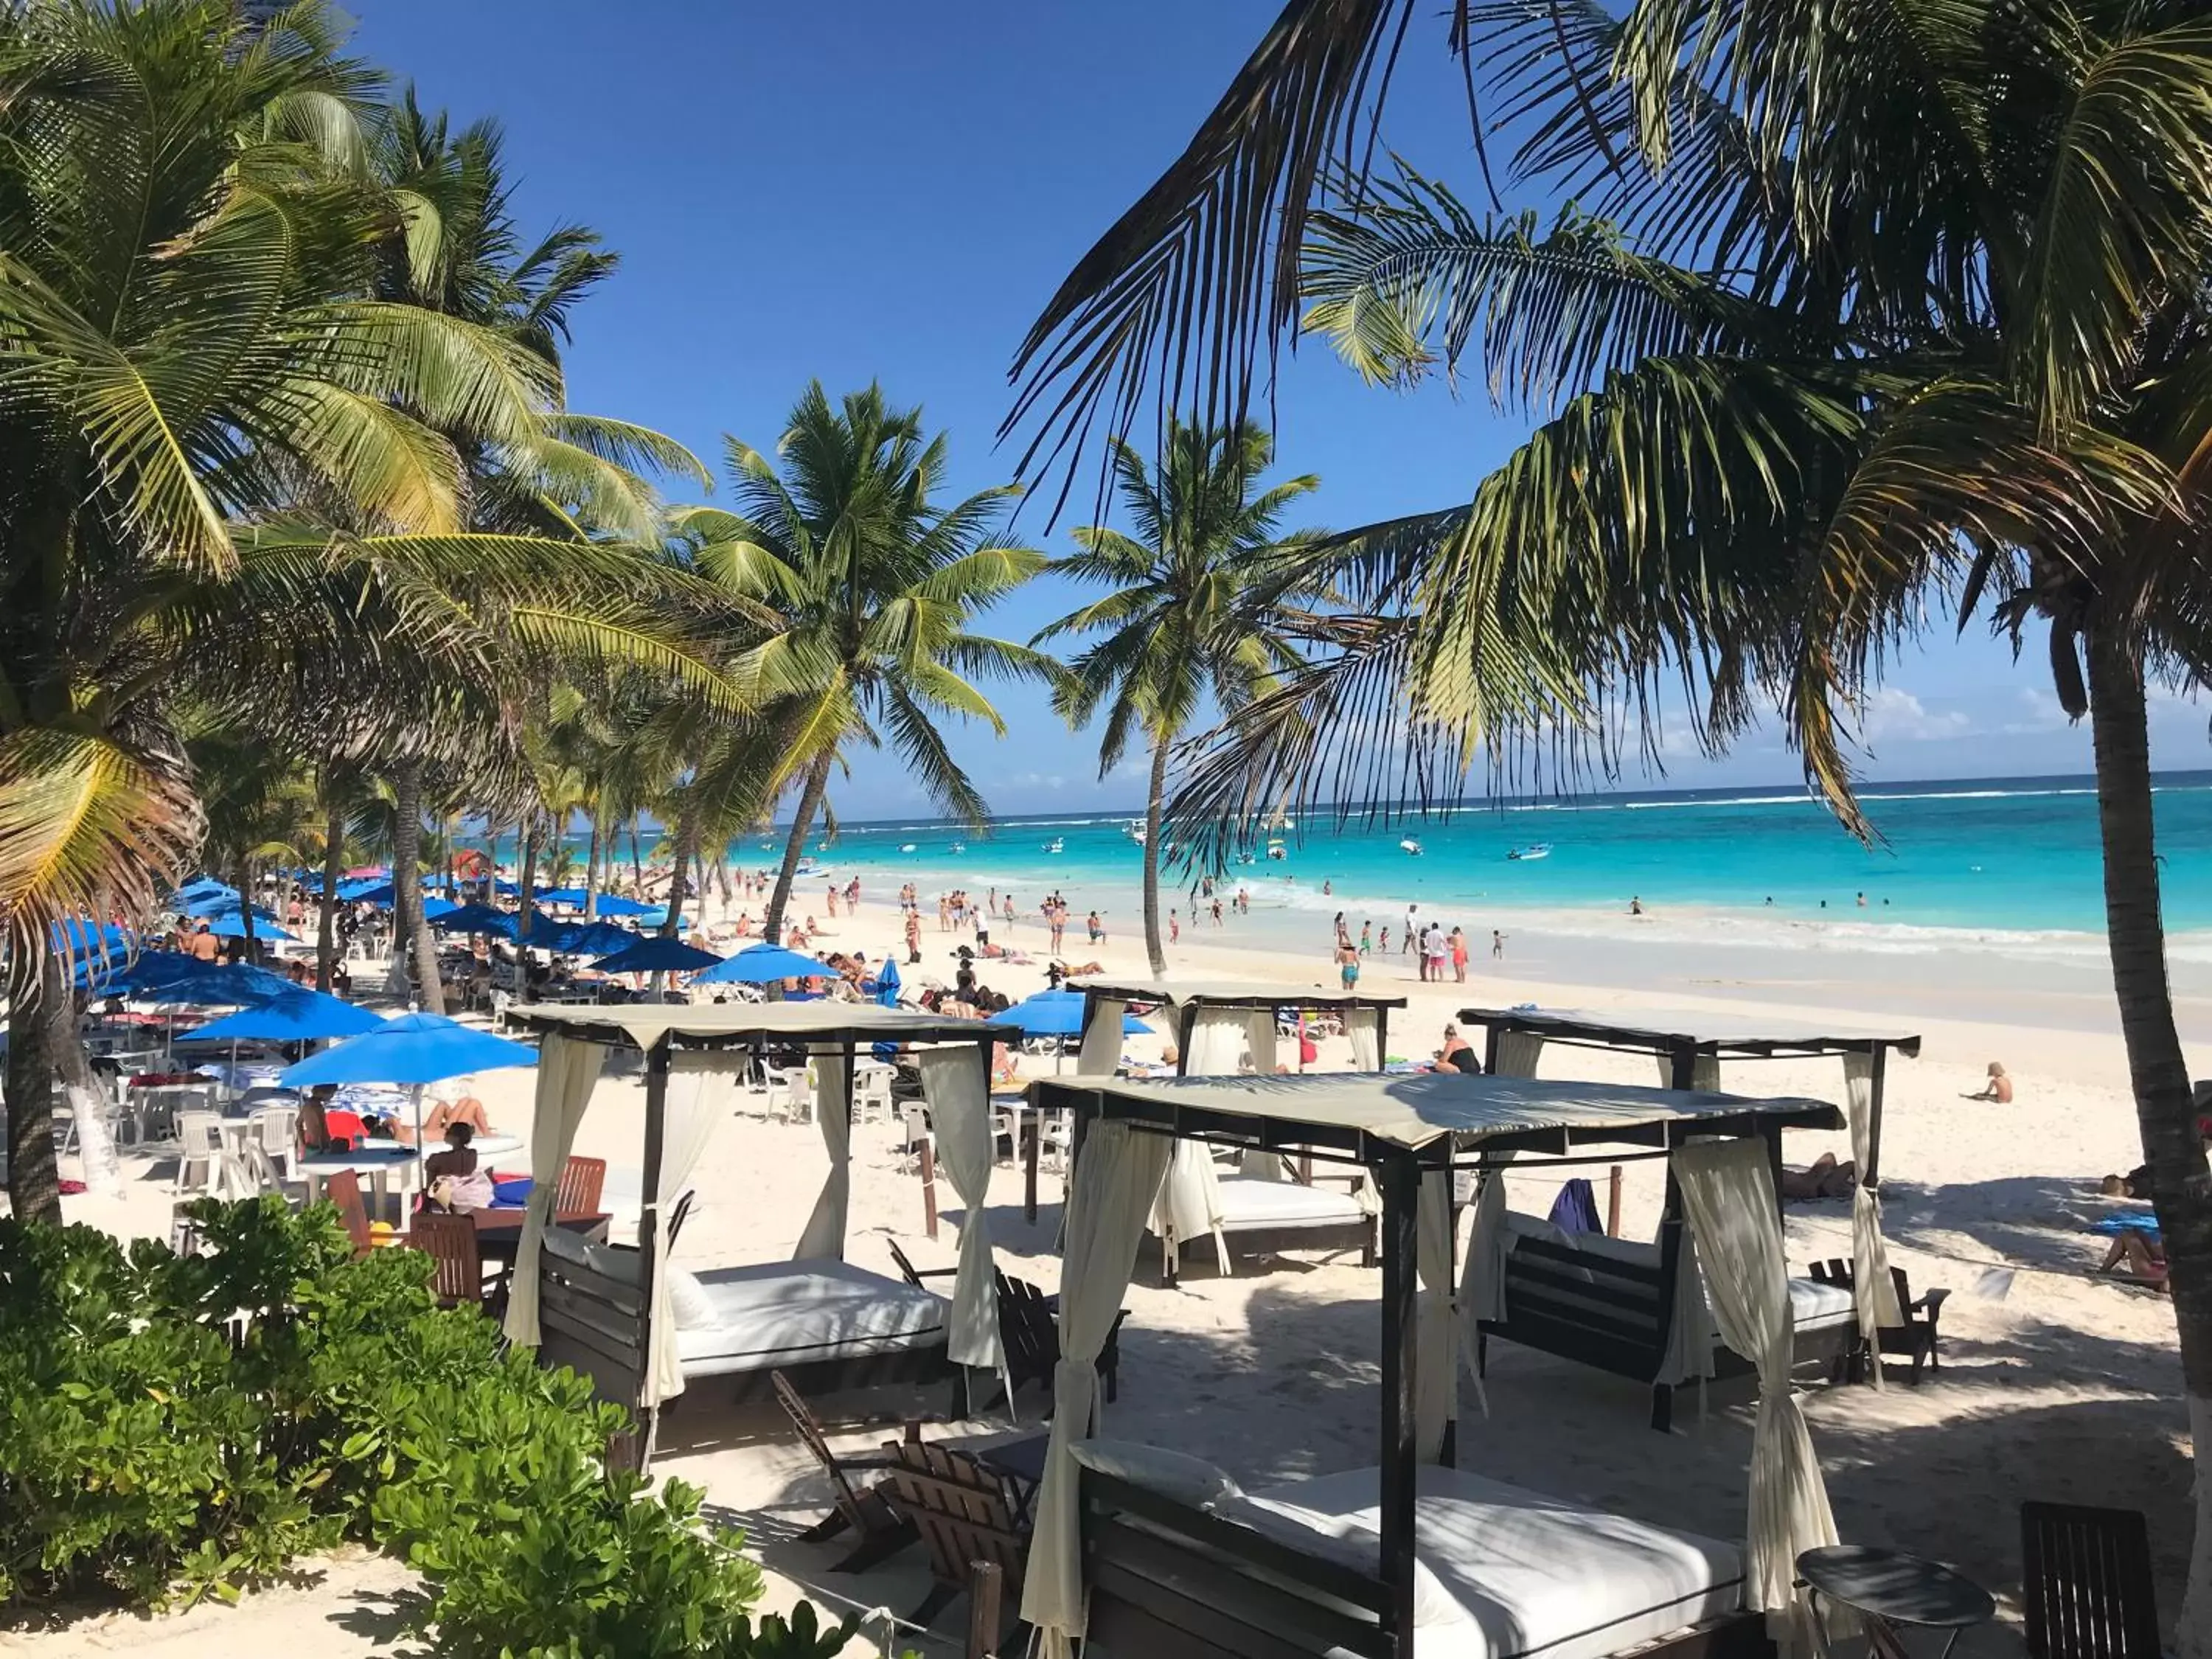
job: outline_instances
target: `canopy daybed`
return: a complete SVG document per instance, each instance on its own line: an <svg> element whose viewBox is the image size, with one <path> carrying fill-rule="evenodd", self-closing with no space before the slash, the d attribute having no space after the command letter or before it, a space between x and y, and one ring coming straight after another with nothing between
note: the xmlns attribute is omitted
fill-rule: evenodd
<svg viewBox="0 0 2212 1659"><path fill-rule="evenodd" d="M1485 1030L1486 1069L1532 1078L1547 1045L1651 1054L1663 1085L1678 1090L1720 1088L1720 1061L1838 1057L1843 1063L1848 1121L1859 1179L1853 1194L1853 1268L1850 1286L1805 1279L1791 1280L1801 1363L1841 1364L1857 1352L1875 1352L1879 1330L1905 1324L1881 1231L1879 1190L1881 1115L1887 1054L1917 1056L1919 1036L1845 1031L1762 1020L1754 1030L1716 1015L1639 1011L1632 1018L1558 1010L1468 1008L1458 1018ZM1527 1218L1508 1217L1509 1252L1501 1307L1483 1322L1485 1333L1655 1384L1653 1426L1668 1425L1672 1384L1696 1375L1743 1375L1749 1363L1725 1348L1714 1348L1710 1372L1682 1371L1665 1291L1679 1270L1669 1263L1680 1249L1680 1212L1671 1188L1656 1243L1589 1237L1566 1239ZM1879 1360L1866 1366L1868 1379L1880 1386Z"/></svg>
<svg viewBox="0 0 2212 1659"><path fill-rule="evenodd" d="M991 1164L988 1085L993 1044L1010 1035L1004 1026L860 1004L788 1001L755 1005L514 1007L507 1022L543 1038L531 1148L535 1182L521 1237L505 1331L512 1340L592 1377L598 1393L639 1413L638 1462L648 1461L660 1407L693 1380L713 1378L745 1397L765 1393L776 1370L805 1393L951 1378L958 1407L967 1367L1002 1365L985 1199ZM830 1158L830 1175L791 1260L689 1273L667 1261L669 1220L715 1127L733 1112L735 1075L757 1049L804 1048L819 1078L817 1117ZM917 1049L944 1168L969 1207L951 1301L845 1261L854 1051L884 1042ZM609 1048L631 1048L644 1055L643 1208L635 1253L587 1244L548 1225L555 1177L569 1152Z"/></svg>
<svg viewBox="0 0 2212 1659"><path fill-rule="evenodd" d="M1728 1656L1765 1653L1769 1620L1793 1613L1796 1554L1836 1539L1820 1474L1788 1379L1791 1316L1771 1174L1772 1149L1785 1127L1838 1127L1832 1105L1622 1086L1433 1073L1164 1080L1044 1079L1037 1093L1087 1126L1068 1206L1055 1408L1022 1610L1057 1659L1085 1634L1107 1659L1291 1659L1324 1653L1374 1659L1591 1659L1634 1648L1646 1654ZM1515 1152L1569 1157L1591 1147L1626 1146L1668 1160L1710 1269L1715 1305L1730 1341L1761 1356L1746 1548L1559 1502L1446 1468L1454 1457L1456 1378L1468 1334L1458 1311L1495 1261L1471 1249L1464 1278L1454 1274L1453 1171L1463 1162ZM1381 1195L1381 1465L1245 1493L1198 1460L1102 1439L1096 1358L1125 1292L1149 1212L1177 1143L1189 1139L1261 1152L1294 1146L1369 1173Z"/></svg>
<svg viewBox="0 0 2212 1659"><path fill-rule="evenodd" d="M1189 1142L1178 1149L1153 1215L1151 1231L1160 1245L1164 1283L1176 1284L1184 1247L1211 1236L1220 1271L1226 1275L1237 1257L1250 1259L1291 1251L1360 1251L1363 1265L1374 1266L1375 1200L1356 1172L1347 1191L1316 1184L1310 1158L1265 1152L1246 1158L1237 1174L1221 1175L1205 1146ZM1116 1031L1121 1011L1134 1001L1171 1008L1177 1025L1177 1076L1235 1076L1248 1058L1254 1074L1273 1074L1281 1012L1329 1013L1340 1018L1352 1044L1355 1071L1372 1073L1382 1067L1389 1011L1407 1006L1407 999L1310 988L1289 990L1261 983L1180 983L1090 980L1070 987L1085 994L1085 1045L1078 1075L1111 1071L1089 1041L1091 1030Z"/></svg>

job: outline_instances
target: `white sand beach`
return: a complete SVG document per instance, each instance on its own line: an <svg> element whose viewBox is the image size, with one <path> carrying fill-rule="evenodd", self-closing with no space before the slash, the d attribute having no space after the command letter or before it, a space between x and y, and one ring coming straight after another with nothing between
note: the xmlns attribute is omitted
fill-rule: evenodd
<svg viewBox="0 0 2212 1659"><path fill-rule="evenodd" d="M1962 1643L1966 1655L2017 1651L2018 1504L2029 1498L2125 1504L2149 1514L2164 1610L2178 1607L2189 1525L2190 1459L2172 1312L2163 1296L2091 1274L2103 1243L2084 1228L2105 1206L2096 1179L2140 1162L2118 1036L2051 1024L2000 1024L1778 1000L1773 988L1659 982L1632 990L1539 981L1483 960L1465 985L1421 986L1407 957L1371 962L1360 988L1408 995L1390 1024L1390 1053L1425 1057L1459 1006L1528 1002L1625 1014L1651 1006L1921 1033L1923 1058L1891 1065L1881 1169L1893 1259L1919 1287L1948 1285L1941 1370L1917 1386L1809 1386L1805 1407L1844 1537L1948 1559L1998 1594L2006 1617ZM1204 1455L1249 1484L1375 1462L1379 1318L1376 1276L1350 1260L1282 1259L1220 1278L1194 1256L1177 1290L1163 1289L1149 1261L1131 1288L1112 1433ZM1747 1381L1680 1404L1673 1434L1650 1431L1645 1389L1539 1353L1493 1344L1486 1419L1462 1383L1462 1465L1533 1488L1717 1536L1741 1535L1750 1418ZM819 1474L775 1409L734 1409L697 1383L665 1422L658 1472L703 1486L716 1514L743 1525L784 1598L806 1591L905 1611L927 1586L918 1551L862 1579L830 1573L836 1551L791 1540L826 1504ZM392 1652L386 1609L406 1580L391 1564L349 1556L319 1565L318 1582L168 1620L110 1619L57 1632L0 1638L0 1650L58 1655L142 1649L183 1658L302 1643L331 1656ZM739 1115L724 1126L708 1154L677 1259L696 1268L781 1258L792 1249L827 1166L817 1130ZM925 1267L952 1262L959 1216L927 1239L919 1180L902 1169L890 1127L855 1130L850 1259L889 1273L893 1239ZM609 1159L611 1207L635 1202L642 1095L635 1077L609 1077L584 1123L576 1151ZM1047 1176L1038 1223L1023 1223L1020 1170L1002 1165L992 1186L993 1230L1006 1270L1052 1287L1059 1182ZM1317 984L1328 965L1241 944L1234 932L1176 947L1175 974ZM167 1233L167 1167L140 1158L123 1201L67 1200L70 1217L128 1234ZM1727 1065L1728 1091L1841 1097L1838 1065L1790 1061ZM1849 1254L1847 1205L1791 1205L1788 1236L1793 1264ZM1650 1081L1647 1060L1552 1049L1542 1074ZM498 1127L527 1130L532 1074L514 1071L476 1080ZM1622 1231L1648 1237L1659 1205L1656 1166L1629 1166ZM1966 1101L1990 1059L2002 1059L2021 1091L2010 1107ZM985 982L1017 998L1041 988L1042 969L988 963ZM1115 972L1141 972L1142 943L1121 938L1096 953ZM1796 1134L1787 1149L1794 1164L1844 1147L1842 1136ZM930 1431L950 1438L1011 1432L1003 1416ZM1516 1207L1542 1209L1552 1195L1536 1176L1516 1177ZM862 1450L893 1431L881 1423L836 1435L838 1447ZM928 974L955 941L931 928L923 941ZM1349 1063L1342 1041L1322 1046L1322 1067ZM1035 1432L1041 1400L1025 1395L1021 1431ZM888 927L864 911L867 947ZM1158 1039L1131 1038L1133 1054L1156 1053Z"/></svg>

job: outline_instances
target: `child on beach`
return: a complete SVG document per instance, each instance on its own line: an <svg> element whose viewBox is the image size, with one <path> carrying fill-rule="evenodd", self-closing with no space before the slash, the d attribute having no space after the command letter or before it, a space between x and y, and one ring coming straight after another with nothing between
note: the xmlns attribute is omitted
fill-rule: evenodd
<svg viewBox="0 0 2212 1659"><path fill-rule="evenodd" d="M1358 955L1364 957L1370 953L1371 946L1372 922L1363 922ZM1387 951L1387 934L1384 947Z"/></svg>

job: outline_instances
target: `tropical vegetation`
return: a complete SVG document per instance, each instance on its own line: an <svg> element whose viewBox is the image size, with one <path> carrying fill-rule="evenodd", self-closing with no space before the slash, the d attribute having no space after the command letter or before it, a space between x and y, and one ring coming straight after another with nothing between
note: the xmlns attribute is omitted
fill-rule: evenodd
<svg viewBox="0 0 2212 1659"><path fill-rule="evenodd" d="M1280 787L1352 803L1449 787L1480 755L1502 766L1539 743L1609 766L1646 738L1670 689L1711 750L1778 710L1814 784L1852 830L1869 832L1853 793L1853 716L1893 651L1937 617L1992 623L2043 659L2063 707L2094 728L2111 956L2145 1155L2153 1176L2197 1443L2212 1442L2212 1184L2166 983L2147 737L2146 688L2204 685L2212 664L2204 470L2212 441L2212 13L2199 4L2056 0L1908 0L1814 8L1650 0L1620 15L1585 0L1480 0L1445 9L1432 40L1466 83L1486 212L1406 164L1365 165L1408 29L1431 21L1412 0L1291 0L1183 154L1073 271L1023 348L1033 459L1094 415L1126 427L1148 395L1224 420L1240 414L1257 355L1302 324L1374 383L1471 373L1536 426L1466 504L1367 529L1345 544L1346 577L1371 622L1319 621L1307 670L1228 720L1192 770L1177 810L1219 823ZM2185 1652L2212 1651L2212 1482L2199 1481L2198 1547L2179 1627ZM1368 715L1394 710L1407 741L1376 744ZM1510 212L1506 192L1565 208ZM1182 375L1147 385L1148 362Z"/></svg>
<svg viewBox="0 0 2212 1659"><path fill-rule="evenodd" d="M1171 750L1203 709L1240 711L1304 667L1302 634L1328 591L1316 586L1316 532L1280 532L1285 509L1319 484L1310 474L1257 488L1273 458L1271 437L1252 423L1211 431L1170 421L1156 472L1127 441L1115 442L1111 465L1131 532L1097 525L1073 531L1079 550L1052 561L1052 569L1107 591L1040 631L1032 645L1059 637L1104 635L1073 657L1054 702L1073 726L1084 726L1104 711L1098 763L1102 778L1118 766L1133 739L1145 750L1148 768L1142 881L1145 937L1152 973L1167 972L1158 902L1164 810Z"/></svg>

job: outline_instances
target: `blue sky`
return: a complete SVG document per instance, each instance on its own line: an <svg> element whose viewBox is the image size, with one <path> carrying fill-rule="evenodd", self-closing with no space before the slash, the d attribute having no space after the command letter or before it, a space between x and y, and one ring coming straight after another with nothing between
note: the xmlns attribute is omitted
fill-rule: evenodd
<svg viewBox="0 0 2212 1659"><path fill-rule="evenodd" d="M1172 158L1279 9L1269 0L1119 0L1110 8L1049 0L960 0L949 7L856 0L814 6L638 0L617 8L568 0L357 0L356 48L463 119L489 113L505 123L526 226L580 221L623 252L624 268L580 312L568 370L574 406L650 423L714 458L724 431L770 448L795 394L815 376L834 394L874 380L951 434L955 486L964 491L1005 481L1016 456L993 447L1014 347L1068 267ZM1371 392L1310 346L1285 367L1277 398L1278 450L1289 470L1321 475L1311 520L1339 527L1461 501L1526 426L1480 399ZM1928 646L1896 662L1867 722L1869 776L1911 779L2087 770L2088 736L2059 716L2035 647L2022 664L1978 628L1962 641L1939 622ZM1096 779L1095 741L1069 734L1033 690L1001 688L1009 736L954 732L956 750L1001 812L1139 804L1138 779ZM1431 20L1418 17L1385 138L1425 171L1474 191L1465 118ZM1673 753L1665 778L1623 780L1628 787L1790 781L1797 769L1771 732L1717 764ZM858 819L913 811L919 797L890 759L863 760L836 795L840 815ZM2204 711L2167 701L2154 720L2157 759L2169 768L2206 764ZM993 613L995 631L1023 638L1074 601L1070 589L1048 581ZM1055 551L1066 544L1033 510L1021 527Z"/></svg>

